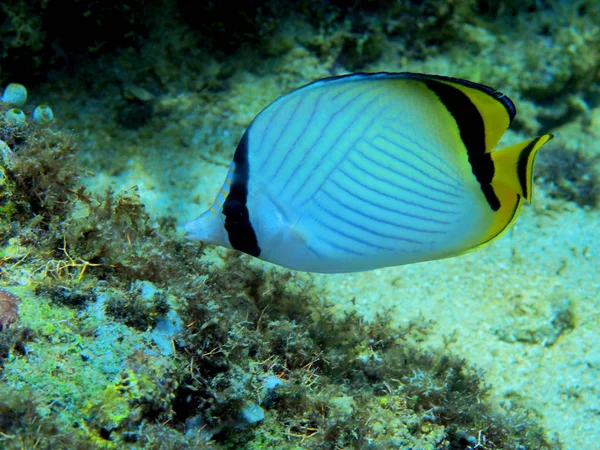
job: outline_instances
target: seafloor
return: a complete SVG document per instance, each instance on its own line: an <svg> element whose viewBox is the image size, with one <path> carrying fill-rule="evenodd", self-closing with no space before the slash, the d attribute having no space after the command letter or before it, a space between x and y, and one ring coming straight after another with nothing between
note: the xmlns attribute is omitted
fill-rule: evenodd
<svg viewBox="0 0 600 450"><path fill-rule="evenodd" d="M0 243L0 448L241 448L478 449L597 448L600 441L600 3L596 1L334 2L246 2L241 10L225 2L200 2L197 15L189 2L132 2L128 6L71 1L38 5L12 0L1 5L0 84L23 82L28 90L26 126L7 122L6 112L15 105L3 102ZM515 100L519 115L500 146L552 131L558 136L540 151L536 167L534 198L510 232L488 247L457 258L353 274L326 275L290 272L230 251L186 241L180 226L208 208L222 183L239 137L255 115L280 95L317 78L353 72L412 71L460 77L492 86ZM54 121L42 124L32 121L31 110L42 102L53 107ZM74 19L71 37L59 22ZM72 16L59 16L66 4L73 4Z"/></svg>

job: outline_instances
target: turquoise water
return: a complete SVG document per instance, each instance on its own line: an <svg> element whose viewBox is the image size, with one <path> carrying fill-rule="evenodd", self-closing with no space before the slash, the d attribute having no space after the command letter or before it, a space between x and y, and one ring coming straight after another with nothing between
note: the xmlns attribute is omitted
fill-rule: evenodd
<svg viewBox="0 0 600 450"><path fill-rule="evenodd" d="M480 449L595 448L600 437L598 406L599 321L600 87L600 2L352 2L247 2L237 8L217 2L194 3L170 1L90 4L74 1L38 4L12 0L4 2L0 46L0 86L21 82L28 92L25 101L6 95L1 103L2 174L0 188L0 448L237 448ZM289 271L229 250L186 240L181 226L207 209L224 180L239 139L256 114L281 95L314 80L335 74L408 71L457 77L492 86L512 98L519 112L499 147L552 131L557 137L540 150L534 173L533 200L508 234L484 249L461 257L359 273L328 275ZM34 108L49 104L54 120L34 120Z"/></svg>

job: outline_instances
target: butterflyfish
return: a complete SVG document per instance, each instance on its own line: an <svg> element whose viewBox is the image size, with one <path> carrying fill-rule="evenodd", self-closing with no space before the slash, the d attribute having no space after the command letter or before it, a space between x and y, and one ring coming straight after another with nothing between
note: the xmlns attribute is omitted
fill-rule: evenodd
<svg viewBox="0 0 600 450"><path fill-rule="evenodd" d="M462 255L486 245L503 234L517 219L524 200L531 201L534 158L537 152L553 135L547 134L498 150L494 149L514 118L517 110L508 97L490 87L461 79L416 73L358 73L317 80L278 98L255 117L239 142L224 183L209 210L185 226L189 238L237 250L293 270L329 273L355 272Z"/></svg>

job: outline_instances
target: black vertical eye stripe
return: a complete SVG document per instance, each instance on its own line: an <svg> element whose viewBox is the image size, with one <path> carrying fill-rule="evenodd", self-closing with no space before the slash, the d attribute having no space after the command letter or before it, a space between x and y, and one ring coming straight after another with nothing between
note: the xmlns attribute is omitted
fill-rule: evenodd
<svg viewBox="0 0 600 450"><path fill-rule="evenodd" d="M444 83L432 80L426 80L425 83L430 90L435 93L455 120L458 127L460 136L466 148L469 162L473 172L490 207L494 212L500 208L500 202L491 185L495 170L490 153L486 153L486 145L485 124L480 112L467 95L459 89Z"/></svg>
<svg viewBox="0 0 600 450"><path fill-rule="evenodd" d="M229 240L233 248L256 257L260 256L261 250L258 244L257 238L251 222L247 205L249 173L248 152L248 142L249 128L240 141L234 155L235 170L229 193L223 204L223 213L225 216L225 228L228 233Z"/></svg>

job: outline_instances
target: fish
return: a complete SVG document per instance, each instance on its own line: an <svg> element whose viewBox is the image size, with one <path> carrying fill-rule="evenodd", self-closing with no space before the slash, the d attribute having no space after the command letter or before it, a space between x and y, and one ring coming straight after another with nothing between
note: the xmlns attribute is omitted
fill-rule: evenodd
<svg viewBox="0 0 600 450"><path fill-rule="evenodd" d="M184 226L188 238L233 249L292 270L322 273L350 273L459 256L486 246L500 237L515 223L524 202L532 199L534 161L538 151L554 134L546 134L500 149L494 149L516 116L516 106L507 96L488 86L458 78L409 72L352 73L325 78L298 88L276 99L255 117L240 139L224 182L209 210Z"/></svg>

